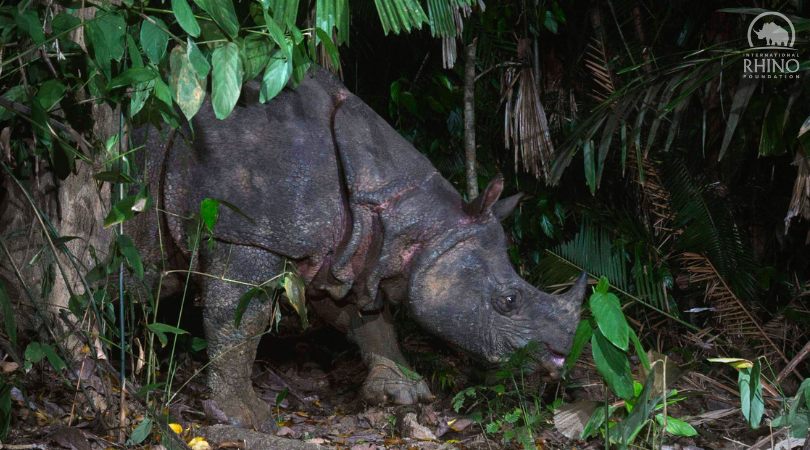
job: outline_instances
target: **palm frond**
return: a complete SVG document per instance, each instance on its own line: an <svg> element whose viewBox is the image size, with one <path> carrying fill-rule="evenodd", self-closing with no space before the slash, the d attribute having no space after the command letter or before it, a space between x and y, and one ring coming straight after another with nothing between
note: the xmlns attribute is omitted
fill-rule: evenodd
<svg viewBox="0 0 810 450"><path fill-rule="evenodd" d="M538 265L538 281L545 286L551 286L567 282L577 275L579 271L576 267L563 268L553 259L563 259L571 262L576 266L583 268L596 277L604 276L608 278L611 284L623 290L628 290L626 261L624 257L624 246L621 241L615 245L607 231L596 226L587 220L582 223L580 230L570 241L561 244L554 248L549 258L543 258Z"/></svg>
<svg viewBox="0 0 810 450"><path fill-rule="evenodd" d="M645 226L657 237L661 237L662 242L678 231L670 227L675 217L671 209L669 192L665 189L659 175L658 170L649 158L639 157L639 148L628 154L627 162L633 174L632 178L638 185L639 206Z"/></svg>
<svg viewBox="0 0 810 450"><path fill-rule="evenodd" d="M663 171L666 175L664 185L670 195L670 205L676 216L672 228L682 230L675 241L675 249L705 255L736 297L748 302L753 301L756 285L754 276L758 268L751 251L745 243L726 202L714 191L716 184L699 185L691 176L683 162L673 158L663 164Z"/></svg>
<svg viewBox="0 0 810 450"><path fill-rule="evenodd" d="M510 66L504 72L501 95L505 100L505 127L504 134L506 147L514 149L515 155L515 170L517 171L521 160L525 171L532 173L536 178L548 178L549 166L554 157L554 149L545 110L540 100L540 95L535 80L537 75L532 67L525 66ZM528 55L531 43L530 39L521 39L519 45L519 56L524 57Z"/></svg>
<svg viewBox="0 0 810 450"><path fill-rule="evenodd" d="M375 0L375 4L383 27L384 33L387 34L391 31L398 35L402 30L410 32L412 28L422 29L422 24L429 21L419 2L415 0Z"/></svg>
<svg viewBox="0 0 810 450"><path fill-rule="evenodd" d="M593 76L593 80L600 89L592 89L589 95L599 103L603 103L609 99L616 91L606 57L604 44L600 39L592 38L594 40L588 44L584 60L585 65L591 72Z"/></svg>
<svg viewBox="0 0 810 450"><path fill-rule="evenodd" d="M781 350L773 341L769 335L760 324L760 320L753 315L737 295L732 290L709 259L701 254L686 252L681 257L686 269L690 275L690 283L701 284L705 285L705 300L714 307L714 313L723 330L729 335L745 338L753 336L764 339L785 363L789 362Z"/></svg>

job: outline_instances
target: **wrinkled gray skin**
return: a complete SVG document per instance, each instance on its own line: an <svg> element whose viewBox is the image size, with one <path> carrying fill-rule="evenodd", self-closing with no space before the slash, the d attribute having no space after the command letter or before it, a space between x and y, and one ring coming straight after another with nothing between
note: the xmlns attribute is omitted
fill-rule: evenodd
<svg viewBox="0 0 810 450"><path fill-rule="evenodd" d="M494 362L531 340L543 343L538 359L545 370L556 376L571 344L585 288L584 278L565 296L552 296L539 291L517 276L507 256L505 237L500 221L516 207L519 195L498 201L504 183L498 176L476 200L466 204L453 187L433 168L429 161L368 107L322 69L292 90L286 89L265 106L255 101L257 86L247 84L242 102L225 121L216 119L208 100L193 120L194 137L192 145L180 135L192 136L187 125L179 133L151 129L136 145L146 138L148 178L161 210L190 216L205 198L224 199L245 211L253 222L223 207L214 231L217 243L212 250L204 244L198 254L197 270L257 284L281 273L285 259L294 261L307 287L308 306L351 338L359 346L370 371L361 393L370 402L414 403L432 398L426 383L406 377L397 365L408 366L397 344L388 304L403 304L423 328L484 361ZM253 393L250 377L258 339L270 322L269 303L252 302L238 329L234 329L234 311L246 287L201 276L197 281L204 303L204 326L211 364L208 381L218 406L237 424L269 430L274 424L269 407ZM189 254L184 222L175 215L161 215L160 226L152 214L141 214L129 228L145 259L159 264L158 225L162 230L169 268L188 268ZM170 291L171 279L162 291Z"/></svg>

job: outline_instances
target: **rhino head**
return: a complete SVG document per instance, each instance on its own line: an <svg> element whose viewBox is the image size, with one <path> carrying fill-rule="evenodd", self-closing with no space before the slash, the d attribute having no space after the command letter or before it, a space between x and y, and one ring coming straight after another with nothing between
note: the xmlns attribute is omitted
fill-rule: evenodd
<svg viewBox="0 0 810 450"><path fill-rule="evenodd" d="M482 361L489 363L499 363L507 355L533 341L540 344L535 358L541 367L553 377L559 377L565 358L572 344L574 333L580 319L580 311L588 281L584 273L565 295L552 295L542 292L524 280L515 272L508 257L505 233L500 221L509 215L519 202L521 194L498 201L503 187L503 179L498 175L475 200L464 205L464 213L469 218L465 225L448 231L428 245L420 254L411 273L407 297L411 312L416 320L422 327Z"/></svg>

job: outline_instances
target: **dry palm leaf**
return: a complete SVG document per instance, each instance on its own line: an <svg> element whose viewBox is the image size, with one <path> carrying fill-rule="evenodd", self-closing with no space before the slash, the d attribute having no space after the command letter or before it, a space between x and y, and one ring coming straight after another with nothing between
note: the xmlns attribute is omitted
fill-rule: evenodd
<svg viewBox="0 0 810 450"><path fill-rule="evenodd" d="M584 401L563 405L555 411L554 418L555 429L569 439L579 439L586 426L594 412L601 404L601 402L591 401Z"/></svg>
<svg viewBox="0 0 810 450"><path fill-rule="evenodd" d="M592 72L594 82L599 86L599 90L594 89L590 94L598 103L603 103L616 92L607 63L607 59L604 44L600 39L593 38L593 42L589 43L584 60L586 67Z"/></svg>
<svg viewBox="0 0 810 450"><path fill-rule="evenodd" d="M533 68L527 65L521 66L510 66L504 72L502 97L506 100L505 117L505 146L514 149L516 170L521 159L525 171L530 172L538 178L542 177L547 178L550 164L554 156L554 151L546 114L540 99L540 94L537 87L536 75ZM528 58L531 39L520 39L518 46L518 53L520 58Z"/></svg>
<svg viewBox="0 0 810 450"><path fill-rule="evenodd" d="M787 234L792 219L797 216L810 221L810 157L804 155L801 151L797 151L795 157L793 164L798 167L798 171L790 204L785 220L785 234Z"/></svg>
<svg viewBox="0 0 810 450"><path fill-rule="evenodd" d="M664 241L678 232L669 228L675 217L670 207L670 196L668 191L664 188L657 170L653 163L647 158L638 158L639 151L636 147L635 152L628 152L627 164L632 168L633 180L639 184L638 194L644 222L647 227L654 229L654 235L664 237Z"/></svg>
<svg viewBox="0 0 810 450"><path fill-rule="evenodd" d="M730 335L743 337L756 336L763 338L785 363L789 362L781 350L764 330L757 319L751 314L739 298L734 294L709 260L700 254L686 252L681 257L686 269L690 274L690 283L701 283L706 285L705 297L708 303L712 304L724 331Z"/></svg>

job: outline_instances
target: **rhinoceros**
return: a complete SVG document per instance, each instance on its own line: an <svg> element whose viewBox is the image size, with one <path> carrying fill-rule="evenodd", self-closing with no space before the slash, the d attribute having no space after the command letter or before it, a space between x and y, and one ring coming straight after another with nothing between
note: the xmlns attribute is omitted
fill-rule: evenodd
<svg viewBox="0 0 810 450"><path fill-rule="evenodd" d="M493 363L531 341L539 342L539 368L558 376L572 341L587 283L584 273L567 293L554 296L540 291L519 277L509 262L502 221L519 203L520 194L500 200L504 180L498 175L477 198L467 203L419 151L326 71L319 69L293 89L286 89L265 105L255 101L259 87L251 82L244 87L243 100L226 120L217 120L208 101L191 122L177 130L142 128L135 143L146 147L146 177L160 209L174 214L142 214L125 226L146 261L167 261L167 268L187 269L193 260L197 271L216 275L195 279L204 304L204 330L210 362L207 381L216 404L237 425L267 429L274 425L270 407L255 396L250 378L259 336L271 321L270 302L252 301L237 328L234 322L235 310L247 287L218 279L222 277L257 285L282 272L290 261L305 284L308 307L343 332L358 345L369 372L360 393L366 401L410 404L432 399L427 384L402 372L408 365L398 346L389 305L402 305L421 327L484 362ZM201 245L195 255L189 250L183 217L196 212L205 198L220 198L244 210L249 219L223 207L212 235L217 245ZM163 249L155 244L163 236Z"/></svg>
<svg viewBox="0 0 810 450"><path fill-rule="evenodd" d="M773 23L767 23L759 30L755 30L757 38L766 40L768 46L775 45L784 46L788 46L789 34L785 29Z"/></svg>

